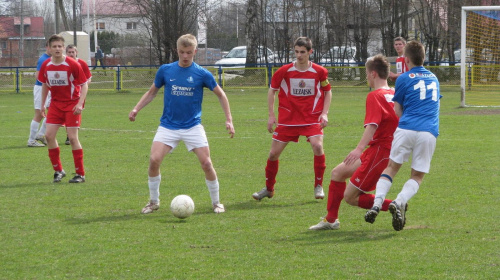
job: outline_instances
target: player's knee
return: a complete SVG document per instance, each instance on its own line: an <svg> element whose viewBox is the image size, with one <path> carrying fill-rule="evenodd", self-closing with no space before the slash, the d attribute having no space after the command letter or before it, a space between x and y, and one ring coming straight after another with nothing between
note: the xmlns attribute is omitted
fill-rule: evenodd
<svg viewBox="0 0 500 280"><path fill-rule="evenodd" d="M331 172L331 180L338 181L340 181L341 177L340 175L341 173L338 168L334 168Z"/></svg>
<svg viewBox="0 0 500 280"><path fill-rule="evenodd" d="M45 137L48 143L49 142L55 141L55 137L56 138L54 134L50 133L46 133L45 136Z"/></svg>
<svg viewBox="0 0 500 280"><path fill-rule="evenodd" d="M323 144L321 143L314 143L316 144L312 144L312 147L314 154L319 155L319 154L323 154Z"/></svg>
<svg viewBox="0 0 500 280"><path fill-rule="evenodd" d="M160 157L155 155L151 155L150 158L150 169L157 169L161 165L163 158Z"/></svg>
<svg viewBox="0 0 500 280"><path fill-rule="evenodd" d="M274 152L275 151L270 151L269 156L269 160L274 161L278 160L279 158L280 153Z"/></svg>
<svg viewBox="0 0 500 280"><path fill-rule="evenodd" d="M204 159L201 163L200 161L201 167L205 172L208 172L213 170L213 166L211 160L209 158L205 160Z"/></svg>
<svg viewBox="0 0 500 280"><path fill-rule="evenodd" d="M347 193L347 191L344 195L344 198L345 202L349 204L349 205L356 206L358 205L357 199L358 198L351 193Z"/></svg>
<svg viewBox="0 0 500 280"><path fill-rule="evenodd" d="M345 181L349 176L347 176L345 170L344 170L340 167L338 166L334 168L331 173L331 180L339 182Z"/></svg>

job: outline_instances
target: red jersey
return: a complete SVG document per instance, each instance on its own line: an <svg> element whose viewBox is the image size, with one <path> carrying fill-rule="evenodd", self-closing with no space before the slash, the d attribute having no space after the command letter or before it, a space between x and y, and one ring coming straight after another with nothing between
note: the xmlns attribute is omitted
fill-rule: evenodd
<svg viewBox="0 0 500 280"><path fill-rule="evenodd" d="M373 124L377 125L377 129L369 143L370 146L377 145L390 149L391 147L394 132L398 125L399 119L396 114L394 108L394 103L392 99L394 95L394 89L384 88L380 88L369 93L366 100L366 112L364 124L365 128L368 124Z"/></svg>
<svg viewBox="0 0 500 280"><path fill-rule="evenodd" d="M396 64L397 74L401 74L408 71L409 70L408 67L405 62L405 57L403 56L401 56L396 59Z"/></svg>
<svg viewBox="0 0 500 280"><path fill-rule="evenodd" d="M298 71L294 63L290 63L279 68L274 74L271 81L271 88L279 91L278 97L279 101L278 112L278 125L293 126L303 126L307 125L318 124L318 119L323 110L324 100L324 92L332 90L328 80L328 71L323 67L314 63L305 71Z"/></svg>
<svg viewBox="0 0 500 280"><path fill-rule="evenodd" d="M81 66L84 73L87 79L87 82L91 79L92 75L89 68L87 63L83 60L79 58L76 58L76 60L80 65Z"/></svg>
<svg viewBox="0 0 500 280"><path fill-rule="evenodd" d="M39 73L38 80L43 83L47 84L51 93L51 105L54 104L64 111L70 111L78 101L80 96L81 85L86 83L87 79L79 63L73 59L65 56L65 59L62 63L57 65L53 63L51 59L46 60L42 65Z"/></svg>

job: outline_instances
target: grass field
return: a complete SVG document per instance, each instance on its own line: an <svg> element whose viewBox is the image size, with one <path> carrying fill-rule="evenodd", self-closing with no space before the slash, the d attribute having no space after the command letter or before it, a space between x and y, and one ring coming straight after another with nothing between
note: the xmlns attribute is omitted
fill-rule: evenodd
<svg viewBox="0 0 500 280"><path fill-rule="evenodd" d="M340 211L341 228L336 231L309 232L308 227L317 223L326 212L326 202L313 199L313 155L309 145L303 138L299 144L290 144L282 155L274 199L257 202L250 195L264 186L264 168L271 140L267 129L266 90L231 90L227 92L231 104L236 132L234 140L229 138L224 128L224 116L216 97L210 93L205 96L203 120L211 146L212 157L221 185L221 200L228 212L219 215L213 214L203 174L196 158L181 145L162 163L161 208L155 214L143 215L139 212L148 200L147 170L150 145L162 111L161 95L139 114L137 121L130 123L127 115L143 93L89 93L80 138L84 148L87 183L82 184L52 183L52 170L46 148L26 148L33 107L32 94L0 94L0 279L498 279L500 272L500 229L497 216L500 211L500 154L498 147L500 136L500 110L491 108L459 108L461 91L457 88L442 88L441 129L430 173L426 176L418 194L410 201L406 227L398 233L392 229L390 213L381 213L374 225L363 221L365 210L342 204ZM329 126L325 131L325 146L328 174L358 142L363 130L364 104L367 89L334 89ZM197 204L194 215L185 220L174 219L169 210L170 199L179 194L189 194ZM410 170L406 164L396 178L388 197L393 199L407 178ZM74 172L70 146L61 145L62 162L67 173ZM64 141L65 135L61 130L58 137L60 143Z"/></svg>

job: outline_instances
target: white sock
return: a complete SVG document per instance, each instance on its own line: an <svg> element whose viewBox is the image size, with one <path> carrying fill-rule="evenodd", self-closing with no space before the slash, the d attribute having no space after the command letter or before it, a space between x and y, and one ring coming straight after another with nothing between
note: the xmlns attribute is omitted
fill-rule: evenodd
<svg viewBox="0 0 500 280"><path fill-rule="evenodd" d="M30 127L30 132L29 141L35 141L35 139L39 126L40 123L33 120L32 121Z"/></svg>
<svg viewBox="0 0 500 280"><path fill-rule="evenodd" d="M46 131L46 118L44 118L41 124L41 126L37 134L37 136L44 136Z"/></svg>
<svg viewBox="0 0 500 280"><path fill-rule="evenodd" d="M148 175L148 183L150 194L150 200L154 201L159 202L159 194L160 196L159 190L161 179L161 174L155 177L149 177Z"/></svg>
<svg viewBox="0 0 500 280"><path fill-rule="evenodd" d="M376 191L375 195L374 206L381 208L384 200L392 185L392 182L389 181L384 179L379 179L376 186Z"/></svg>
<svg viewBox="0 0 500 280"><path fill-rule="evenodd" d="M396 202L401 206L405 205L418 191L419 187L419 184L413 179L409 179L404 185L401 191L398 195L396 199Z"/></svg>
<svg viewBox="0 0 500 280"><path fill-rule="evenodd" d="M206 179L206 184L210 193L211 201L212 199L212 204L218 204L219 202L219 184L218 179L213 180L215 181L210 181Z"/></svg>

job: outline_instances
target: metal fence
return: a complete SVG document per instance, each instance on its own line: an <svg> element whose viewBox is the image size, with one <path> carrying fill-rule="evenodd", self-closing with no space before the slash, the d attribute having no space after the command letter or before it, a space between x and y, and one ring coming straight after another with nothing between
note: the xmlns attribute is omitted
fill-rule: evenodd
<svg viewBox="0 0 500 280"><path fill-rule="evenodd" d="M100 68L92 71L92 81L89 88L92 91L118 91L147 90L153 82L157 70L159 65L147 65L145 66L117 66L109 67L104 70ZM224 88L268 88L272 75L281 65L257 65L253 67L235 67L227 68L217 65L205 65L204 67L212 73L220 85ZM0 92L28 92L32 91L35 80L35 74L36 68L32 67L0 67ZM327 66L329 73L329 80L333 87L367 87L365 66ZM440 82L441 86L460 86L460 66L426 66L426 68L435 73ZM473 68L467 71L473 73Z"/></svg>

